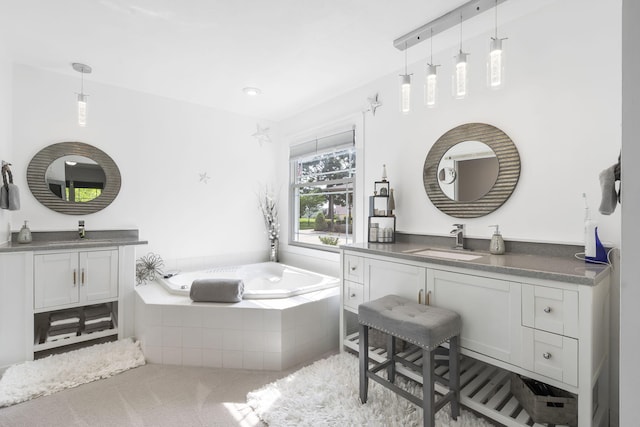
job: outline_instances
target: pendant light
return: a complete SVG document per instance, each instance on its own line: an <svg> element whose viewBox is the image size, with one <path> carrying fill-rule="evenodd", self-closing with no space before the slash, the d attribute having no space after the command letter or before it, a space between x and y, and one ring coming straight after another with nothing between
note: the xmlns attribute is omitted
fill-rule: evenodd
<svg viewBox="0 0 640 427"><path fill-rule="evenodd" d="M492 37L490 42L489 53L487 57L487 84L490 89L498 89L504 86L505 76L505 53L502 46L502 41L507 38L498 38L498 17L497 12L498 0L496 0L495 7L495 37Z"/></svg>
<svg viewBox="0 0 640 427"><path fill-rule="evenodd" d="M413 74L408 74L407 67L407 45L405 42L405 73L400 75L400 112L404 114L409 114L411 107L411 75Z"/></svg>
<svg viewBox="0 0 640 427"><path fill-rule="evenodd" d="M87 99L88 95L84 93L83 81L84 79L84 74L88 74L92 72L92 68L87 65L79 63L73 63L72 66L74 70L81 73L81 89L80 93L77 93L77 101L78 123L79 126L84 127L86 126L87 114Z"/></svg>
<svg viewBox="0 0 640 427"><path fill-rule="evenodd" d="M433 65L433 29L431 29L430 44L431 44L430 53L430 60L427 64L427 73L425 81L424 94L424 103L427 107L432 108L436 106L437 100L437 72L436 68L440 65Z"/></svg>
<svg viewBox="0 0 640 427"><path fill-rule="evenodd" d="M460 16L460 45L458 54L454 58L454 66L452 78L452 86L453 96L457 99L462 99L466 97L468 90L468 66L467 57L469 54L462 51L462 13Z"/></svg>

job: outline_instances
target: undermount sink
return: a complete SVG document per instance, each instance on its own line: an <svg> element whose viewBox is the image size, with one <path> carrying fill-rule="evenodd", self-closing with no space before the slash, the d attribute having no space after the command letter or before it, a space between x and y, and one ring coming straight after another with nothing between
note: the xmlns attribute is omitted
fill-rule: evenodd
<svg viewBox="0 0 640 427"><path fill-rule="evenodd" d="M482 257L484 255L473 254L465 252L454 252L425 248L421 249L405 251L405 253L410 253L416 255L431 257L450 259L464 261L469 261L477 259Z"/></svg>
<svg viewBox="0 0 640 427"><path fill-rule="evenodd" d="M93 244L110 243L114 242L110 239L78 239L74 240L54 241L43 242L49 246L71 246L87 244Z"/></svg>

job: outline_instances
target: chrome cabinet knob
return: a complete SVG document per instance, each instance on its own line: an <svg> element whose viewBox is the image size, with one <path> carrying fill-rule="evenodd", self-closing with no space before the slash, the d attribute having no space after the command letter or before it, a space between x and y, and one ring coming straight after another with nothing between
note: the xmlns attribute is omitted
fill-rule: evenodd
<svg viewBox="0 0 640 427"><path fill-rule="evenodd" d="M550 313L552 310L550 309L552 308L548 306L546 307L542 310L546 313Z"/></svg>
<svg viewBox="0 0 640 427"><path fill-rule="evenodd" d="M551 354L549 352L545 352L544 354L543 352L543 358L547 360L549 360L551 358Z"/></svg>

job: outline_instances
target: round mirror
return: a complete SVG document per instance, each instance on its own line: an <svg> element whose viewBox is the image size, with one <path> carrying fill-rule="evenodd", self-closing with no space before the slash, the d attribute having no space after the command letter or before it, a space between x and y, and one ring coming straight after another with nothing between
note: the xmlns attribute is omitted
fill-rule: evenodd
<svg viewBox="0 0 640 427"><path fill-rule="evenodd" d="M76 215L82 215L96 212L103 209L111 203L118 194L121 184L120 172L114 161L105 153L97 148L90 145L78 142L63 142L48 146L36 154L31 161L27 170L27 179L30 190L34 196L39 202L53 210L62 213Z"/></svg>
<svg viewBox="0 0 640 427"><path fill-rule="evenodd" d="M489 146L479 141L463 141L450 148L443 156L438 165L438 182L443 193L451 200L467 202L476 200L485 195L494 185L498 175L499 167L496 155Z"/></svg>
<svg viewBox="0 0 640 427"><path fill-rule="evenodd" d="M518 181L520 172L520 160L518 152L512 140L501 130L491 125L480 123L469 123L457 127L448 131L437 140L428 153L423 168L423 183L428 196L432 203L443 212L451 216L461 218L471 218L483 216L496 210L510 197Z"/></svg>

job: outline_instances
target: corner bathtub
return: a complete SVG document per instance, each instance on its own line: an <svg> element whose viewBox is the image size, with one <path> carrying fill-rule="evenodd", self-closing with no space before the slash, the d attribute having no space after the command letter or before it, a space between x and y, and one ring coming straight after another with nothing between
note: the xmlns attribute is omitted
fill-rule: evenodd
<svg viewBox="0 0 640 427"><path fill-rule="evenodd" d="M253 264L225 267L220 267L190 272L179 273L169 278L162 278L158 279L168 292L178 295L189 295L191 285L195 279L242 279L244 283L244 292L243 299L276 299L287 298L338 286L339 278L332 277L274 262L265 262Z"/></svg>

